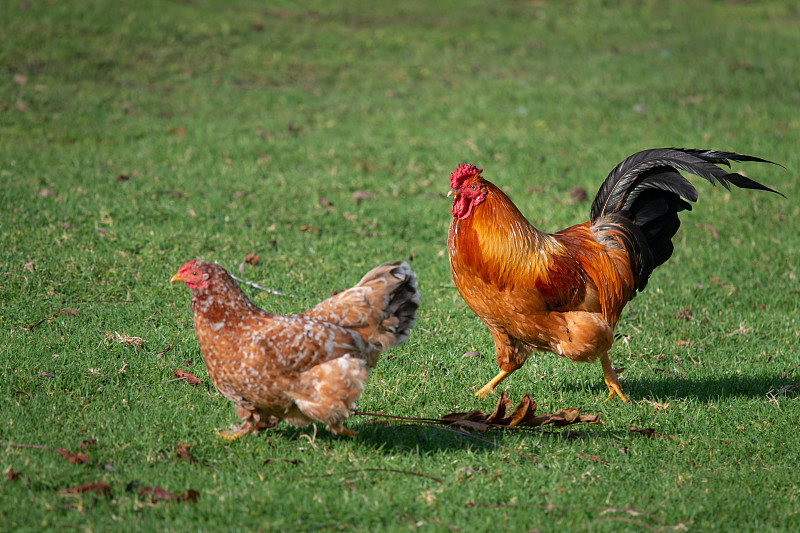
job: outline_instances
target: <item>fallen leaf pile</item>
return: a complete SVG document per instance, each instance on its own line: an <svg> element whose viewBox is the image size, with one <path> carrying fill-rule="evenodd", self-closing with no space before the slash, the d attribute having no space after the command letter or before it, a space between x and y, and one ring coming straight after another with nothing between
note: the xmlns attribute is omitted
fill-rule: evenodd
<svg viewBox="0 0 800 533"><path fill-rule="evenodd" d="M578 423L600 423L598 415L580 414L580 408L571 408L561 409L551 414L536 415L537 405L527 392L513 411L511 401L504 390L498 399L497 405L492 413L486 416L480 409L462 413L452 413L442 417L442 423L476 431L483 432L491 428L538 427L549 424L560 427Z"/></svg>
<svg viewBox="0 0 800 533"><path fill-rule="evenodd" d="M354 415L372 416L410 422L420 422L450 426L478 432L483 432L493 429L532 428L549 425L560 427L579 423L602 424L598 414L580 414L580 408L570 408L560 409L554 413L536 415L537 404L526 392L519 404L512 411L512 404L507 394L504 390L500 396L494 411L488 415L479 410L465 412L449 413L440 418L427 418L409 417L352 411Z"/></svg>

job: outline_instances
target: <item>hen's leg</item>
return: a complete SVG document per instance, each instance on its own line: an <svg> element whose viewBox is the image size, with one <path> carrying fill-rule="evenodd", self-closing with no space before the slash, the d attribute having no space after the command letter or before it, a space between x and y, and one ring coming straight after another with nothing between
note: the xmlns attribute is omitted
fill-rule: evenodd
<svg viewBox="0 0 800 533"><path fill-rule="evenodd" d="M257 410L251 410L235 404L236 413L239 418L243 420L242 424L238 426L231 425L231 428L223 431L217 432L218 435L228 440L234 440L254 431L276 426L278 420L273 416L263 417L261 413Z"/></svg>
<svg viewBox="0 0 800 533"><path fill-rule="evenodd" d="M512 373L507 371L501 370L494 378L474 394L481 399L485 399L488 394L492 392L497 385Z"/></svg>
<svg viewBox="0 0 800 533"><path fill-rule="evenodd" d="M616 373L611 363L607 353L604 353L601 357L601 361L603 369L605 382L610 392L606 401L610 400L615 395L619 396L624 403L628 401L622 392L621 387L618 381Z"/></svg>
<svg viewBox="0 0 800 533"><path fill-rule="evenodd" d="M294 400L296 407L308 420L324 422L330 431L339 435L354 436L353 432L343 427L341 422L349 417L350 409L361 396L368 373L365 361L348 355L318 365L302 373L294 389L286 393Z"/></svg>

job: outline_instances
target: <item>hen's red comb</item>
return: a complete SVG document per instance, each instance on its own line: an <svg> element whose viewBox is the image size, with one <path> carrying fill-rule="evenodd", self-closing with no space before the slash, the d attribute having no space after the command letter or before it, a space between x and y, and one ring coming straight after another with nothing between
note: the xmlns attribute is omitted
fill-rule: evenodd
<svg viewBox="0 0 800 533"><path fill-rule="evenodd" d="M451 175L450 182L452 188L458 188L464 179L475 175L479 175L483 170L478 168L472 164L462 163L457 168Z"/></svg>
<svg viewBox="0 0 800 533"><path fill-rule="evenodd" d="M194 264L197 261L195 260L191 260L187 262L181 267L180 266L179 272L191 269Z"/></svg>

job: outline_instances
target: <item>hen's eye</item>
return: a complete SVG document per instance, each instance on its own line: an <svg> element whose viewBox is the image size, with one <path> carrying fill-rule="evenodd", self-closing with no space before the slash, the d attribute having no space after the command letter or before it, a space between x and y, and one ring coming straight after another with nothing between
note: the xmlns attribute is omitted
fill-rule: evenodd
<svg viewBox="0 0 800 533"><path fill-rule="evenodd" d="M195 276L199 275L198 274L198 272L197 271L193 271L192 275Z"/></svg>
<svg viewBox="0 0 800 533"><path fill-rule="evenodd" d="M472 184L470 188L473 190L474 190L478 187L474 184Z"/></svg>

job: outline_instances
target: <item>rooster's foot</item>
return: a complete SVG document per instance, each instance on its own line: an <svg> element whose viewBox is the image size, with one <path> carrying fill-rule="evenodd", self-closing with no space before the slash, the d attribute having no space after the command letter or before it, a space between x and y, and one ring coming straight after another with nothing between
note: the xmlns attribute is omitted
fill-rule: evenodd
<svg viewBox="0 0 800 533"><path fill-rule="evenodd" d="M628 401L624 394L622 392L621 387L617 378L617 374L610 362L607 354L603 354L601 357L601 361L604 374L604 380L609 390L609 395L605 401L608 402L613 396L617 395L624 402Z"/></svg>
<svg viewBox="0 0 800 533"><path fill-rule="evenodd" d="M481 399L485 399L488 394L493 392L496 386L507 377L512 373L502 370L494 377L494 378L475 393L475 396Z"/></svg>

